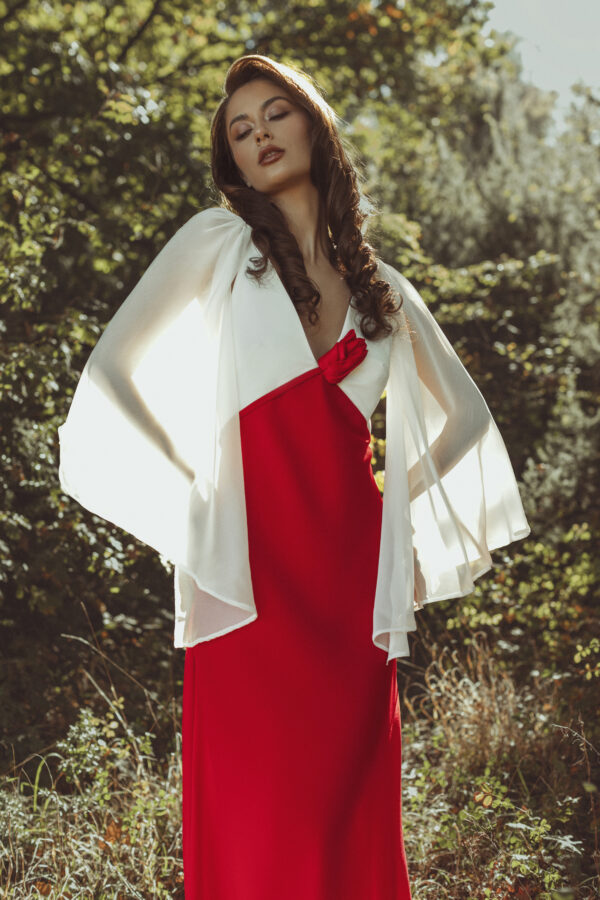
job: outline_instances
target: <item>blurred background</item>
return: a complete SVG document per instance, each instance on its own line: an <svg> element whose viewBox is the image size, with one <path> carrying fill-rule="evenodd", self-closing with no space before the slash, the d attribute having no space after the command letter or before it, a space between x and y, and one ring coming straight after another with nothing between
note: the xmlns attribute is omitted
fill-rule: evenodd
<svg viewBox="0 0 600 900"><path fill-rule="evenodd" d="M308 3L153 0L60 3L1 0L0 275L1 279L0 382L0 641L0 881L2 897L183 897L180 820L180 716L184 653L174 649L172 565L126 533L86 511L59 489L57 427L64 421L80 372L102 330L167 239L195 212L221 202L210 177L209 130L226 69L236 57L252 51L299 65L312 75L343 120L343 136L360 156L366 191L377 207L366 234L378 254L414 282L485 396L513 459L532 535L494 553L494 565L468 597L431 604L418 613L410 659L398 661L403 740L402 760L404 836L414 899L595 898L600 890L600 724L599 517L600 69L589 48L600 24L593 4L458 0ZM375 472L381 486L385 461L385 396L372 421Z"/></svg>

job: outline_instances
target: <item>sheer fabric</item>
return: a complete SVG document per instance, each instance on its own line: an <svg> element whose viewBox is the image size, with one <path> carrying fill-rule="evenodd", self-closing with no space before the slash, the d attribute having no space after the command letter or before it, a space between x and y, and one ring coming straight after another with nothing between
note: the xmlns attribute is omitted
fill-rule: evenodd
<svg viewBox="0 0 600 900"><path fill-rule="evenodd" d="M389 658L409 655L407 632L416 630L414 612L429 602L465 595L473 590L474 580L492 567L490 551L527 536L530 531L507 450L483 396L414 286L392 266L381 264L382 276L404 296L402 311L415 335L410 343L402 332L393 337L386 402L386 457L380 561L374 611L374 643L388 651ZM414 547L423 577L414 603Z"/></svg>
<svg viewBox="0 0 600 900"><path fill-rule="evenodd" d="M65 422L58 429L60 444L59 478L62 489L88 510L134 535L175 565L175 647L191 646L245 625L257 617L250 571L239 422L240 400L232 322L232 282L243 272L254 247L250 228L237 214L214 206L191 217L165 245L111 319L84 366ZM387 653L387 660L409 655L407 632L416 630L414 611L426 603L471 592L474 579L491 567L490 551L530 533L509 456L484 399L417 291L396 269L378 260L380 275L405 297L401 312L416 334L413 340L402 330L370 347L387 368L386 463L379 565L373 612L373 643ZM279 277L270 265L274 317L268 321L261 367L271 368L271 381L280 384L317 364L306 351L293 365L294 354L269 354L269 344L291 339L289 314L297 315ZM414 549L425 578L414 606ZM349 398L354 378L358 400L370 386L360 382L359 367L348 376Z"/></svg>

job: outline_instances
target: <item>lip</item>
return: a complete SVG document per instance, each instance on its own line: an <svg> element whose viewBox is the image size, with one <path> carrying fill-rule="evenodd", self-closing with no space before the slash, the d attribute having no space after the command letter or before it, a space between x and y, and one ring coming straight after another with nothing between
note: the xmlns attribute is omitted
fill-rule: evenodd
<svg viewBox="0 0 600 900"><path fill-rule="evenodd" d="M270 162L274 162L281 157L285 151L281 148L277 147L274 145L269 145L261 150L259 156L259 164L263 165L268 163L263 162L268 153L276 152L275 151L279 153L279 156L278 156L272 160L267 161Z"/></svg>

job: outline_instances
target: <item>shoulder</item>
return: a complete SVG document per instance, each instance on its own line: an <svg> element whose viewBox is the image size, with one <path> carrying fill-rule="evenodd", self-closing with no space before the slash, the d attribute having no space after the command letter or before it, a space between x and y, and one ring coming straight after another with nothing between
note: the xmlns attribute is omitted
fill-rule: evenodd
<svg viewBox="0 0 600 900"><path fill-rule="evenodd" d="M379 277L390 284L396 295L396 301L400 304L391 317L396 322L394 332L411 340L415 333L415 321L417 317L415 313L421 308L426 308L422 299L413 284L396 268L375 256L377 264Z"/></svg>
<svg viewBox="0 0 600 900"><path fill-rule="evenodd" d="M249 227L243 218L227 208L220 206L212 206L198 212L185 222L180 230L185 229L188 231L206 231L212 229L217 229L225 231L238 230Z"/></svg>
<svg viewBox="0 0 600 900"><path fill-rule="evenodd" d="M399 295L398 300L404 300L407 298L413 299L415 288L407 278L393 266L385 262L378 257L375 257L378 267L377 271L380 278L388 282L391 286Z"/></svg>
<svg viewBox="0 0 600 900"><path fill-rule="evenodd" d="M190 253L195 257L199 255L204 258L221 251L225 246L235 247L238 238L243 236L246 229L251 232L250 228L240 216L221 206L213 206L195 213L176 230L168 242L170 251L185 254Z"/></svg>
<svg viewBox="0 0 600 900"><path fill-rule="evenodd" d="M417 289L409 279L393 266L375 257L378 264L378 273L391 284L394 289L398 291L403 300L407 302L409 306L426 307L426 305Z"/></svg>
<svg viewBox="0 0 600 900"><path fill-rule="evenodd" d="M397 289L414 289L410 281L396 268L390 264L385 262L378 257L375 257L378 267L378 274L384 279L388 281Z"/></svg>

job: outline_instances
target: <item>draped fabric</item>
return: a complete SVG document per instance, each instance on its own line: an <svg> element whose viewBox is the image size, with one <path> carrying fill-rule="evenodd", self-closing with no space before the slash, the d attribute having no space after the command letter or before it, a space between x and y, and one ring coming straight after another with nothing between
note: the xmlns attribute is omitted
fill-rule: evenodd
<svg viewBox="0 0 600 900"><path fill-rule="evenodd" d="M407 633L416 629L414 612L429 602L466 595L473 590L474 580L492 567L490 551L527 536L530 531L507 450L483 396L414 286L392 266L382 265L382 276L404 296L403 310L414 336L408 344L405 332L393 336L386 403L386 453L381 551L374 611L374 641L391 656L409 656ZM414 603L414 549L423 577Z"/></svg>
<svg viewBox="0 0 600 900"><path fill-rule="evenodd" d="M59 480L63 491L93 513L134 535L175 565L175 646L190 646L219 636L257 619L250 572L239 417L241 389L237 379L231 288L255 248L248 223L226 208L212 207L192 216L164 246L110 320L83 368L65 421L58 429L60 444ZM414 331L412 340L403 328L381 341L365 342L387 380L386 421L386 463L378 576L373 611L373 643L387 653L387 660L409 655L407 632L416 630L414 611L426 603L471 592L474 579L491 567L490 551L530 533L507 450L482 395L415 288L396 269L378 260L379 274L401 293L405 301L398 317ZM269 263L270 288L265 290L246 277L243 289L249 300L270 297L274 316L265 321L264 349L256 365L257 377L274 387L316 365L303 346L304 355L269 353L281 341L290 340L289 315L297 315L279 277ZM367 417L359 367L339 383ZM414 605L414 550L424 578Z"/></svg>

